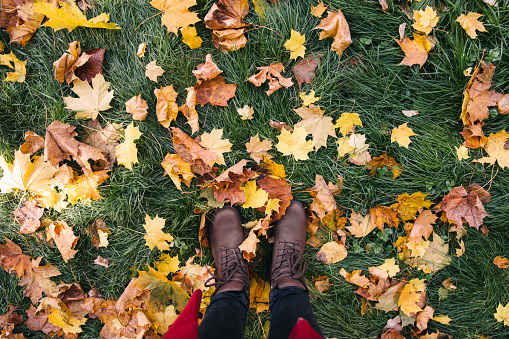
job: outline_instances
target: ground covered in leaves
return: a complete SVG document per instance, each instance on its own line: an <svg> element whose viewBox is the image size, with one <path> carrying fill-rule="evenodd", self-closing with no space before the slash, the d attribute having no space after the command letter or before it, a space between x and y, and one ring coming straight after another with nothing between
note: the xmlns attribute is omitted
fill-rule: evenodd
<svg viewBox="0 0 509 339"><path fill-rule="evenodd" d="M306 280L311 290L313 309L327 338L505 338L509 335L508 244L509 197L508 66L509 1L333 1L319 2L253 0L187 1L187 8L160 1L71 1L58 3L2 0L0 19L0 76L2 80L0 96L0 235L0 331L5 338L43 338L48 334L71 338L161 337L196 288L204 289L203 312L213 290L203 287L213 263L206 236L207 221L214 209L228 201L238 206L245 226L246 240L240 247L251 268L251 300L246 337L262 338L267 336L271 224L280 218L293 197L306 203L309 212Z"/></svg>

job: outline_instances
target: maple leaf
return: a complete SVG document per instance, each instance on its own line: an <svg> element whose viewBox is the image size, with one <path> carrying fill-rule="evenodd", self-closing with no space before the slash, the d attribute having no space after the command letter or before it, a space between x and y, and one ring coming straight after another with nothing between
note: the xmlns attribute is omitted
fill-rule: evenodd
<svg viewBox="0 0 509 339"><path fill-rule="evenodd" d="M161 66L156 65L156 60L152 61L146 65L146 69L145 74L151 81L158 82L157 77L162 75L165 72Z"/></svg>
<svg viewBox="0 0 509 339"><path fill-rule="evenodd" d="M26 65L27 61L21 61L15 56L13 52L9 54L0 54L0 64L8 67L14 70L13 72L9 72L4 80L10 82L20 82L20 83L24 82L26 75Z"/></svg>
<svg viewBox="0 0 509 339"><path fill-rule="evenodd" d="M387 167L391 169L392 174L392 178L395 179L401 175L402 169L401 164L396 162L396 160L385 153L383 153L380 157L376 157L371 160L366 168L375 178L377 173L377 169L383 167Z"/></svg>
<svg viewBox="0 0 509 339"><path fill-rule="evenodd" d="M312 281L320 293L325 293L333 284L329 282L330 278L328 276L324 275L325 276L312 277Z"/></svg>
<svg viewBox="0 0 509 339"><path fill-rule="evenodd" d="M434 209L436 212L445 211L448 219L453 221L459 228L463 228L463 224L462 219L465 219L470 226L479 229L483 222L483 219L488 215L485 210L477 191L467 192L463 186L459 186L453 188Z"/></svg>
<svg viewBox="0 0 509 339"><path fill-rule="evenodd" d="M119 145L115 147L115 154L117 158L119 165L124 165L127 169L132 169L132 164L138 163L136 143L135 145L134 141L140 138L142 134L139 130L139 127L134 127L134 121L125 129L125 138L124 142Z"/></svg>
<svg viewBox="0 0 509 339"><path fill-rule="evenodd" d="M423 237L427 240L433 231L433 227L432 224L434 224L437 218L430 210L422 210L419 214L412 228L408 237L408 241L420 242Z"/></svg>
<svg viewBox="0 0 509 339"><path fill-rule="evenodd" d="M139 276L133 285L141 290L147 290L151 291L148 303L156 309L165 309L167 304L171 300L176 306L178 311L182 311L189 299L188 294L181 288L179 283L168 280L164 275L148 266L148 272L139 271Z"/></svg>
<svg viewBox="0 0 509 339"><path fill-rule="evenodd" d="M159 123L168 129L173 120L175 120L178 114L179 109L176 101L178 94L173 88L173 85L169 86L159 88L161 89L154 88L154 94L157 100L156 107L156 113Z"/></svg>
<svg viewBox="0 0 509 339"><path fill-rule="evenodd" d="M31 259L28 255L22 254L22 251L20 247L7 238L5 238L6 242L5 244L0 244L0 265L4 270L10 274L16 272L17 277L20 278L24 275L26 271L31 269Z"/></svg>
<svg viewBox="0 0 509 339"><path fill-rule="evenodd" d="M223 129L214 129L209 133L203 133L199 138L201 139L198 142L203 148L212 152L217 155L217 159L213 162L206 164L212 166L215 162L219 165L226 165L224 160L223 153L230 152L232 145L228 139L221 139L223 134Z"/></svg>
<svg viewBox="0 0 509 339"><path fill-rule="evenodd" d="M421 299L422 293L420 292L425 292L426 288L423 282L425 280L415 279L411 279L405 286L401 292L400 296L398 300L398 305L403 313L410 317L412 316L412 313L417 313L422 311L422 308L417 305Z"/></svg>
<svg viewBox="0 0 509 339"><path fill-rule="evenodd" d="M305 43L305 35L301 35L300 33L295 31L292 28L291 33L291 35L290 39L286 41L284 45L286 49L290 51L290 59L297 59L300 55L300 57L304 57L306 48L302 45Z"/></svg>
<svg viewBox="0 0 509 339"><path fill-rule="evenodd" d="M25 133L25 141L20 147L20 149L21 153L25 154L32 155L44 147L44 138L36 134L36 133L32 131L28 131L26 132Z"/></svg>
<svg viewBox="0 0 509 339"><path fill-rule="evenodd" d="M472 39L475 39L477 36L476 30L483 32L487 32L482 22L478 21L479 18L484 15L474 12L470 12L466 15L462 14L454 21L459 22L462 27Z"/></svg>
<svg viewBox="0 0 509 339"><path fill-rule="evenodd" d="M59 310L52 308L48 317L48 321L53 324L61 328L65 334L75 334L83 332L80 326L84 325L88 318L79 319L59 311Z"/></svg>
<svg viewBox="0 0 509 339"><path fill-rule="evenodd" d="M146 101L141 98L141 94L134 96L125 103L126 107L126 112L132 114L133 114L133 120L143 121L146 117L148 112L148 105ZM157 95L156 93L156 97L158 97Z"/></svg>
<svg viewBox="0 0 509 339"><path fill-rule="evenodd" d="M102 74L97 74L92 80L92 86L89 85L88 81L83 81L79 79L75 79L73 82L74 87L70 89L80 98L66 97L63 98L67 108L72 110L77 111L75 118L78 119L90 119L95 120L99 112L107 110L112 107L109 104L113 97L114 91L107 92L111 83L105 81Z"/></svg>
<svg viewBox="0 0 509 339"><path fill-rule="evenodd" d="M50 296L58 292L57 286L50 278L61 274L58 269L49 264L40 267L40 263L43 257L40 257L35 260L32 259L31 266L20 279L19 286L25 286L24 295L30 298L32 304L36 304L42 297L42 293Z"/></svg>
<svg viewBox="0 0 509 339"><path fill-rule="evenodd" d="M347 251L345 246L341 243L336 242L332 241L324 244L320 249L316 256L316 259L326 264L332 264L341 261L347 257Z"/></svg>
<svg viewBox="0 0 509 339"><path fill-rule="evenodd" d="M186 103L178 108L179 112L182 112L188 121L187 122L190 126L193 134L199 130L198 119L198 114L195 108L196 104L196 91L193 86L185 89L188 91L186 99Z"/></svg>
<svg viewBox="0 0 509 339"><path fill-rule="evenodd" d="M269 197L268 193L262 189L256 189L256 180L251 181L247 181L244 185L245 186L240 188L245 194L246 200L242 206L244 208L259 208L265 205Z"/></svg>
<svg viewBox="0 0 509 339"><path fill-rule="evenodd" d="M256 67L259 72L246 79L257 87L258 87L267 81L269 81L269 89L265 93L269 96L277 90L283 86L286 88L292 87L293 83L290 78L286 78L281 75L281 72L284 71L284 67L282 63L276 63L268 66L260 67Z"/></svg>
<svg viewBox="0 0 509 339"><path fill-rule="evenodd" d="M429 244L423 256L419 258L416 258L416 265L425 265L430 271L434 273L438 271L451 263L451 259L448 255L449 249L449 245L444 243L441 237L437 234L433 232L433 241L429 243Z"/></svg>
<svg viewBox="0 0 509 339"><path fill-rule="evenodd" d="M334 41L331 46L331 49L341 56L346 48L352 43L349 26L341 10L336 11L338 12L327 11L328 15L326 18L322 19L319 25L313 29L323 29L319 36L319 40L321 40L329 37L333 37Z"/></svg>
<svg viewBox="0 0 509 339"><path fill-rule="evenodd" d="M391 205L391 207L398 211L398 213L403 221L414 219L417 212L419 208L429 208L433 202L424 199L429 194L424 194L419 191L410 195L406 193L399 195L395 200L399 202Z"/></svg>
<svg viewBox="0 0 509 339"><path fill-rule="evenodd" d="M308 106L314 103L320 99L322 98L320 97L315 97L315 91L313 90L308 94L307 94L304 92L300 92L299 95L300 97L303 101L303 106Z"/></svg>
<svg viewBox="0 0 509 339"><path fill-rule="evenodd" d="M378 302L375 306L375 309L382 310L388 312L395 310L399 307L398 304L398 300L402 290L407 282L405 281L401 281L386 289L378 298Z"/></svg>
<svg viewBox="0 0 509 339"><path fill-rule="evenodd" d="M84 123L87 128L84 132L83 137L84 142L89 145L97 148L103 152L107 159L109 166L105 166L106 169L111 167L111 165L116 161L115 149L121 137L121 132L124 130L121 123L107 124L103 129L98 120L90 120Z"/></svg>
<svg viewBox="0 0 509 339"><path fill-rule="evenodd" d="M345 227L356 237L364 237L373 231L377 227L371 221L371 215L367 214L365 217L360 214L353 211L349 219L352 226Z"/></svg>
<svg viewBox="0 0 509 339"><path fill-rule="evenodd" d="M223 71L219 69L217 65L213 62L211 55L212 54L207 54L205 59L205 63L200 64L196 66L196 70L193 70L192 73L196 76L197 80L209 80L214 78L223 72Z"/></svg>
<svg viewBox="0 0 509 339"><path fill-rule="evenodd" d="M212 79L208 80L202 80L197 83L194 87L196 91L196 102L203 106L208 103L214 106L224 106L228 107L228 100L235 96L237 84L226 84L225 79L221 76L217 76Z"/></svg>
<svg viewBox="0 0 509 339"><path fill-rule="evenodd" d="M194 164L199 161L202 161L205 165L209 163L217 161L217 155L210 151L206 150L194 140L180 129L173 127L171 130L173 134L173 145L176 153L182 157L185 161L190 162ZM204 173L198 173L203 175ZM192 171L196 173L196 171Z"/></svg>
<svg viewBox="0 0 509 339"><path fill-rule="evenodd" d="M296 127L293 133L290 132L285 129L283 129L278 137L279 142L276 146L276 149L284 155L293 155L296 160L305 160L309 159L308 153L312 151L316 143L315 141L306 141L306 137L308 133L304 127L300 126Z"/></svg>
<svg viewBox="0 0 509 339"><path fill-rule="evenodd" d="M462 160L469 159L468 150L468 148L462 145L458 148L454 147L456 148L456 152L458 157L458 160Z"/></svg>
<svg viewBox="0 0 509 339"><path fill-rule="evenodd" d="M188 45L189 49L195 49L200 48L203 41L198 35L197 37L197 32L196 28L191 26L186 26L188 27L182 27L180 30L183 38L183 42Z"/></svg>
<svg viewBox="0 0 509 339"><path fill-rule="evenodd" d="M251 107L247 105L246 105L242 108L237 108L237 111L239 115L240 115L242 120L249 120L253 119L254 109Z"/></svg>
<svg viewBox="0 0 509 339"><path fill-rule="evenodd" d="M307 190L313 197L313 201L310 206L310 209L315 212L321 221L325 216L326 214L334 211L337 207L334 196L331 190L338 190L339 187L330 182L327 184L322 175L316 174L315 181L315 185L311 188Z"/></svg>
<svg viewBox="0 0 509 339"><path fill-rule="evenodd" d="M370 209L371 218L370 222L377 227L383 232L384 224L386 224L390 227L394 227L397 228L399 224L398 211L390 207L376 205L376 206Z"/></svg>
<svg viewBox="0 0 509 339"><path fill-rule="evenodd" d="M504 307L500 302L499 305L497 307L497 311L494 315L494 316L498 323L503 321L505 326L509 326L509 303L507 303Z"/></svg>
<svg viewBox="0 0 509 339"><path fill-rule="evenodd" d="M181 182L184 182L189 188L191 180L196 176L191 170L191 166L194 164L186 161L179 155L175 154L170 154L168 153L161 164L165 170L165 174L168 174L175 185L181 191Z"/></svg>
<svg viewBox="0 0 509 339"><path fill-rule="evenodd" d="M432 7L428 6L423 10L414 11L413 18L415 22L412 26L418 31L428 34L431 33L433 27L435 27L439 19L435 10L434 11Z"/></svg>
<svg viewBox="0 0 509 339"><path fill-rule="evenodd" d="M503 269L509 267L509 259L505 258L503 258L500 256L496 256L493 261L493 265L494 264L498 267Z"/></svg>
<svg viewBox="0 0 509 339"><path fill-rule="evenodd" d="M366 276L362 275L361 274L362 270L353 270L352 273L348 273L344 268L341 268L340 272L339 272L341 276L343 276L347 282L351 283L360 287L366 288L370 282L370 281Z"/></svg>
<svg viewBox="0 0 509 339"><path fill-rule="evenodd" d="M160 218L157 216L152 220L148 214L146 214L144 228L146 232L144 237L147 246L151 249L157 246L160 251L169 250L169 244L166 242L172 242L174 237L162 231L165 223L165 219Z"/></svg>
<svg viewBox="0 0 509 339"><path fill-rule="evenodd" d="M293 198L291 190L291 187L285 179L281 178L266 177L257 181L258 186L268 193L270 198L269 202L273 200L279 200L279 210L277 210L273 217L273 221L279 220L285 213L288 206ZM266 209L262 208L258 210L262 212L266 212ZM272 203L276 203L275 201Z"/></svg>
<svg viewBox="0 0 509 339"><path fill-rule="evenodd" d="M102 199L97 189L97 187L109 177L107 174L108 170L104 170L100 171L85 171L85 173L77 178L76 182L72 184L67 185L63 188L62 192L66 194L69 202L74 205L79 201L85 203L90 200L98 200Z"/></svg>
<svg viewBox="0 0 509 339"><path fill-rule="evenodd" d="M249 308L254 308L256 313L260 313L269 310L269 297L271 290L270 283L261 279L255 272L250 269L249 273L250 281L250 291L249 295L250 303Z"/></svg>
<svg viewBox="0 0 509 339"><path fill-rule="evenodd" d="M243 254L244 259L248 260L246 261L251 261L256 255L257 244L259 243L259 239L257 237L255 233L255 228L251 229L247 238L238 246L240 250Z"/></svg>
<svg viewBox="0 0 509 339"><path fill-rule="evenodd" d="M311 6L311 14L316 17L319 18L321 17L327 8L327 6L325 6L323 2L320 1L316 6Z"/></svg>
<svg viewBox="0 0 509 339"><path fill-rule="evenodd" d="M406 123L401 125L396 128L393 128L391 136L391 143L396 142L401 146L404 147L408 148L409 143L413 142L412 141L409 136L411 136L417 135L412 131L413 130L406 125L409 123Z"/></svg>
<svg viewBox="0 0 509 339"><path fill-rule="evenodd" d="M399 39L394 39L398 44L406 55L399 65L404 65L411 66L417 63L421 68L426 61L428 57L428 52L434 47L435 43L431 39L426 36L421 35L417 33L414 33L414 39L407 38L406 36Z"/></svg>
<svg viewBox="0 0 509 339"><path fill-rule="evenodd" d="M41 226L40 219L44 213L44 209L39 207L29 200L24 202L24 207L16 210L12 212L14 214L15 218L20 224L20 233L25 234L30 234L34 232Z"/></svg>
<svg viewBox="0 0 509 339"><path fill-rule="evenodd" d="M155 267L157 271L164 275L168 275L170 273L174 273L178 271L179 269L179 262L178 255L177 255L173 257L168 254L166 254L162 253L160 259L155 263Z"/></svg>
<svg viewBox="0 0 509 339"><path fill-rule="evenodd" d="M382 265L376 267L386 271L389 277L394 277L400 270L399 266L395 264L395 258L389 258L391 259L386 259Z"/></svg>
<svg viewBox="0 0 509 339"><path fill-rule="evenodd" d="M17 2L18 6L16 8L18 19L15 25L9 25L5 26L10 36L10 43L19 43L24 47L40 26L44 18L44 15L35 12L35 8L33 3L27 2L25 3L21 2ZM3 10L6 11L8 6L4 0L3 6L4 4Z"/></svg>
<svg viewBox="0 0 509 339"><path fill-rule="evenodd" d="M292 71L300 88L302 83L306 83L310 84L315 76L315 71L322 55L315 52L311 52L293 66Z"/></svg>
<svg viewBox="0 0 509 339"><path fill-rule="evenodd" d="M24 324L32 331L41 331L46 334L53 332L57 332L60 328L50 323L47 316L51 310L49 309L41 310L35 315L36 309L32 304L29 309L26 310L27 315L27 319Z"/></svg>
<svg viewBox="0 0 509 339"><path fill-rule="evenodd" d="M107 237L112 233L106 227L106 223L101 219L96 219L87 229L85 233L90 234L92 239L92 243L97 250L100 247L107 247L108 243Z"/></svg>
<svg viewBox="0 0 509 339"><path fill-rule="evenodd" d="M184 28L194 24L200 20L198 17L197 13L191 12L188 8L197 4L195 0L151 0L149 3L158 10L162 11L161 26L166 26L168 32L178 34L179 28Z"/></svg>
<svg viewBox="0 0 509 339"><path fill-rule="evenodd" d="M460 134L462 135L465 140L462 146L466 148L471 148L473 149L486 146L487 139L482 131L482 127L481 123L477 123L469 126L464 129Z"/></svg>
<svg viewBox="0 0 509 339"><path fill-rule="evenodd" d="M247 42L247 38L243 35L246 31L245 27L240 29L235 29L213 30L212 33L212 42L215 47L226 53L230 51L234 51L243 48Z"/></svg>
<svg viewBox="0 0 509 339"><path fill-rule="evenodd" d="M37 194L44 195L44 193L50 190L56 184L52 179L53 175L58 171L41 157L37 157L33 164L30 160L30 155L21 153L20 151L16 151L13 164L7 163L2 155L0 155L0 167L3 171L3 176L0 180L0 189L2 193L7 193L11 192L13 188L24 190Z"/></svg>
<svg viewBox="0 0 509 339"><path fill-rule="evenodd" d="M146 48L147 45L144 43L140 43L137 50L137 55L139 58L143 58L145 56Z"/></svg>
<svg viewBox="0 0 509 339"><path fill-rule="evenodd" d="M78 251L73 249L76 245L79 238L74 235L72 228L68 226L66 222L62 221L53 221L48 227L48 232L55 242L55 243L65 262L74 257L77 252Z"/></svg>
<svg viewBox="0 0 509 339"><path fill-rule="evenodd" d="M308 107L303 107L296 109L294 109L296 112L303 120L294 126L296 129L300 127L304 127L307 133L312 134L315 145L315 150L317 150L321 147L327 147L327 139L329 135L335 137L336 137L335 128L332 122L332 117L324 116L325 111L321 110L319 106L312 106Z"/></svg>
<svg viewBox="0 0 509 339"><path fill-rule="evenodd" d="M84 55L82 59L80 56L81 52L80 44L77 40L73 42L69 43L69 47L63 55L57 60L53 64L53 68L55 72L55 79L61 83L65 81L70 85L74 80L78 78L74 73L77 67L79 67L86 63L90 57L90 55Z"/></svg>
<svg viewBox="0 0 509 339"><path fill-rule="evenodd" d="M109 19L109 15L104 13L88 20L87 21L86 17L80 10L74 1L62 2L64 1L58 1L60 8L56 7L52 3L40 2L34 3L35 11L37 13L45 15L49 20L44 23L43 26L47 26L52 28L56 31L67 28L70 33L73 30L78 26L94 28L117 29L121 29L114 23L108 23Z"/></svg>
<svg viewBox="0 0 509 339"><path fill-rule="evenodd" d="M336 121L335 125L333 126L336 128L340 128L340 133L344 136L345 136L350 133L353 133L355 128L354 127L355 125L362 126L362 122L359 116L359 114L355 113L343 113Z"/></svg>
<svg viewBox="0 0 509 339"><path fill-rule="evenodd" d="M260 173L267 174L268 174L272 176L283 178L287 176L286 175L284 165L276 163L265 156L263 158L263 162L259 164L261 165L256 165L252 168Z"/></svg>
<svg viewBox="0 0 509 339"><path fill-rule="evenodd" d="M207 14L204 19L207 28L215 30L231 28L240 28L246 26L242 19L246 16L249 10L249 5L247 0L221 0L211 6L212 7Z"/></svg>
<svg viewBox="0 0 509 339"><path fill-rule="evenodd" d="M497 133L491 133L487 140L487 145L484 147L489 156L478 159L479 162L493 164L497 161L502 168L509 167L509 149L506 145L507 140L509 137L509 133L504 130Z"/></svg>

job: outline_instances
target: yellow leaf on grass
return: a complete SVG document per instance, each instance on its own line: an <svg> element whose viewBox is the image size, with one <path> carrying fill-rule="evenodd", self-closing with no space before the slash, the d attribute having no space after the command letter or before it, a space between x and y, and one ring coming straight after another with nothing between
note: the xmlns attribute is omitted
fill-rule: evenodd
<svg viewBox="0 0 509 339"><path fill-rule="evenodd" d="M290 39L286 41L284 45L287 50L291 51L290 55L290 59L297 59L300 55L300 57L304 57L306 48L302 45L305 43L305 35L301 35L300 33L295 31L292 28L291 32L291 36Z"/></svg>
<svg viewBox="0 0 509 339"><path fill-rule="evenodd" d="M160 258L158 259L160 260L155 263L155 266L156 270L164 275L168 275L170 273L174 273L176 272L180 269L179 264L180 264L179 260L178 255L172 257L168 254L162 253Z"/></svg>
<svg viewBox="0 0 509 339"><path fill-rule="evenodd" d="M412 131L413 130L406 125L409 123L405 123L392 130L391 139L391 143L396 142L401 146L404 147L408 148L408 146L412 141L409 136L417 135Z"/></svg>
<svg viewBox="0 0 509 339"><path fill-rule="evenodd" d="M26 65L27 61L20 61L12 52L9 54L0 54L0 64L8 67L14 70L13 72L9 72L4 80L10 82L20 82L20 83L24 82L26 75Z"/></svg>
<svg viewBox="0 0 509 339"><path fill-rule="evenodd" d="M158 10L162 11L161 26L166 26L168 31L177 35L179 28L187 27L201 20L198 17L197 13L191 12L188 8L197 4L196 0L153 0L149 3Z"/></svg>
<svg viewBox="0 0 509 339"><path fill-rule="evenodd" d="M406 55L399 65L404 65L411 66L417 63L421 68L426 61L429 55L429 51L435 46L434 42L430 41L428 37L414 32L414 39L403 37L400 39L394 39L398 44Z"/></svg>
<svg viewBox="0 0 509 339"><path fill-rule="evenodd" d="M156 113L158 121L160 124L169 129L171 122L175 120L178 114L179 108L176 101L178 94L174 89L172 84L169 86L161 87L160 89L156 88L154 90L154 94L157 100L156 107Z"/></svg>
<svg viewBox="0 0 509 339"><path fill-rule="evenodd" d="M191 180L196 176L191 170L191 166L194 163L190 163L184 160L180 155L168 153L161 164L165 170L165 173L169 175L171 179L179 190L181 190L181 181L185 183L189 187Z"/></svg>
<svg viewBox="0 0 509 339"><path fill-rule="evenodd" d="M325 111L319 109L321 108L317 106L303 107L305 106L295 109L296 112L303 120L296 124L294 128L304 127L307 133L312 134L315 145L315 150L317 150L321 147L327 147L327 140L328 136L336 137L335 128L332 122L332 117L323 115Z"/></svg>
<svg viewBox="0 0 509 339"><path fill-rule="evenodd" d="M258 134L253 136L246 145L246 150L250 153L250 157L258 163L264 158L271 159L273 156L266 152L272 149L272 141L266 140L261 141Z"/></svg>
<svg viewBox="0 0 509 339"><path fill-rule="evenodd" d="M477 37L476 30L484 32L487 32L482 22L478 21L479 18L484 15L474 12L469 12L467 15L461 14L456 20L473 40Z"/></svg>
<svg viewBox="0 0 509 339"><path fill-rule="evenodd" d="M389 277L394 277L400 270L399 266L395 264L395 258L385 259L385 263L377 267L381 269L382 269L388 273Z"/></svg>
<svg viewBox="0 0 509 339"><path fill-rule="evenodd" d="M144 236L145 241L147 246L151 249L157 246L160 251L169 250L169 245L167 242L173 241L173 237L169 234L163 233L162 229L165 223L165 219L160 218L157 216L152 220L148 214L146 214L144 228L146 232Z"/></svg>
<svg viewBox="0 0 509 339"><path fill-rule="evenodd" d="M183 42L188 45L190 49L195 49L200 48L203 41L198 35L197 37L197 31L195 27L189 26L184 28L184 27L180 29L183 37Z"/></svg>
<svg viewBox="0 0 509 339"><path fill-rule="evenodd" d="M332 242L328 242L324 244L316 255L316 259L326 264L330 264L339 262L346 258L348 253L346 247L341 243L333 241Z"/></svg>
<svg viewBox="0 0 509 339"><path fill-rule="evenodd" d="M434 11L432 7L428 6L423 10L414 11L413 18L416 22L412 25L415 30L428 34L431 33L433 27L435 27L439 19L435 10Z"/></svg>
<svg viewBox="0 0 509 339"><path fill-rule="evenodd" d="M240 115L242 120L249 120L253 119L254 109L251 107L247 105L246 105L242 108L237 108L237 111L239 115Z"/></svg>
<svg viewBox="0 0 509 339"><path fill-rule="evenodd" d="M359 114L355 113L343 113L337 120L334 127L336 128L340 128L340 133L344 136L354 131L354 125L363 126Z"/></svg>
<svg viewBox="0 0 509 339"><path fill-rule="evenodd" d="M246 181L245 186L240 188L241 191L243 191L246 197L246 200L242 206L244 208L258 208L264 206L267 201L269 197L268 193L264 190L260 188L256 188L256 180Z"/></svg>
<svg viewBox="0 0 509 339"><path fill-rule="evenodd" d="M315 145L315 141L306 141L306 137L308 133L304 127L296 127L293 133L290 132L285 129L282 130L280 135L278 136L279 142L276 146L277 150L284 155L293 155L296 160L305 160L309 159L308 153L312 151Z"/></svg>
<svg viewBox="0 0 509 339"><path fill-rule="evenodd" d="M322 98L320 97L315 97L315 91L313 90L308 94L307 94L304 92L300 92L299 95L300 97L303 101L303 106L309 106L309 105L314 103L320 99Z"/></svg>
<svg viewBox="0 0 509 339"><path fill-rule="evenodd" d="M228 139L221 139L223 134L223 129L214 129L209 133L203 133L200 137L201 141L198 143L207 150L211 151L217 155L217 159L207 165L212 166L215 162L219 165L225 165L224 156L223 158L223 153L230 152L232 145Z"/></svg>
<svg viewBox="0 0 509 339"><path fill-rule="evenodd" d="M311 6L311 14L316 17L319 18L321 17L327 8L327 6L325 6L323 2L320 1L317 5L318 6Z"/></svg>
<svg viewBox="0 0 509 339"><path fill-rule="evenodd" d="M501 322L503 321L505 326L509 326L509 303L507 303L504 307L500 302L496 309L497 311L494 315L495 319L499 322Z"/></svg>
<svg viewBox="0 0 509 339"><path fill-rule="evenodd" d="M282 178L285 178L286 176L284 165L276 163L275 161L269 159L265 156L264 155L263 161L260 165L260 169L261 168L269 174L275 176Z"/></svg>
<svg viewBox="0 0 509 339"><path fill-rule="evenodd" d="M145 74L149 79L157 83L157 77L162 75L165 72L161 66L156 65L157 60L153 60L148 64L146 65L146 69Z"/></svg>
<svg viewBox="0 0 509 339"><path fill-rule="evenodd" d="M79 98L67 97L63 98L67 108L77 112L75 118L78 119L90 119L95 120L100 112L107 110L112 107L109 104L113 97L114 91L108 91L110 83L105 80L103 74L97 74L92 80L92 87L87 81L83 81L79 79L75 79L73 82L73 86L72 91L79 96Z"/></svg>
<svg viewBox="0 0 509 339"><path fill-rule="evenodd" d="M478 161L482 163L494 164L497 160L500 167L504 168L509 166L509 148L506 147L507 140L509 137L509 133L504 130L497 133L491 133L487 140L487 145L484 147L489 156L481 158Z"/></svg>
<svg viewBox="0 0 509 339"><path fill-rule="evenodd" d="M106 169L101 171L87 172L80 176L73 184L65 185L61 192L67 194L67 200L74 206L78 201L82 201L84 204L90 200L98 200L102 199L102 198L96 188L109 177Z"/></svg>
<svg viewBox="0 0 509 339"><path fill-rule="evenodd" d="M449 325L452 320L449 316L443 315L437 315L432 318L432 320L433 320L440 323L445 325Z"/></svg>
<svg viewBox="0 0 509 339"><path fill-rule="evenodd" d="M459 160L469 159L468 150L468 148L462 145L458 148L456 148L456 152Z"/></svg>
<svg viewBox="0 0 509 339"><path fill-rule="evenodd" d="M493 264L500 268L504 269L509 267L509 259L501 257L502 256L496 256L493 261Z"/></svg>
<svg viewBox="0 0 509 339"><path fill-rule="evenodd" d="M351 226L345 227L356 237L364 237L373 231L377 226L371 222L371 215L367 213L364 217L360 214L353 211L349 219Z"/></svg>
<svg viewBox="0 0 509 339"><path fill-rule="evenodd" d="M402 291L398 301L398 305L403 313L410 317L412 313L417 313L423 310L417 305L417 304L421 298L421 292L425 291L424 279L411 279L405 286Z"/></svg>
<svg viewBox="0 0 509 339"><path fill-rule="evenodd" d="M71 315L71 316L64 314L60 311L54 308L51 308L51 313L47 316L50 323L57 326L61 328L65 334L75 334L83 332L80 326L84 325L88 318L84 318L80 320L76 318Z"/></svg>
<svg viewBox="0 0 509 339"><path fill-rule="evenodd" d="M349 26L341 10L336 11L338 12L328 11L328 16L321 20L320 24L313 29L321 29L324 31L320 32L319 39L320 40L330 37L335 38L331 46L331 50L335 51L341 56L345 49L352 43Z"/></svg>
<svg viewBox="0 0 509 339"><path fill-rule="evenodd" d="M143 58L145 56L146 48L146 44L144 43L140 43L138 47L137 54L137 55L139 58Z"/></svg>
<svg viewBox="0 0 509 339"><path fill-rule="evenodd" d="M142 134L139 130L139 127L134 127L134 123L132 122L125 130L125 138L124 142L119 145L115 146L115 154L117 158L118 164L123 165L128 169L132 169L132 164L138 163L136 143L135 145L134 140L139 139Z"/></svg>
<svg viewBox="0 0 509 339"><path fill-rule="evenodd" d="M343 276L347 282L351 283L360 287L367 288L367 287L370 282L370 281L366 276L362 275L361 276L362 270L353 270L352 273L348 273L344 268L341 268L340 272L339 272L341 276Z"/></svg>
<svg viewBox="0 0 509 339"><path fill-rule="evenodd" d="M91 19L87 20L85 15L83 14L74 1L58 1L60 8L55 7L51 2L45 2L41 1L34 3L35 8L35 12L45 15L49 20L42 26L47 26L52 28L56 31L67 28L70 33L73 30L78 26L94 28L117 29L121 29L114 23L108 23L110 15L103 13Z"/></svg>
<svg viewBox="0 0 509 339"><path fill-rule="evenodd" d="M416 214L419 208L428 208L432 205L431 201L425 199L428 194L424 194L419 191L410 195L406 193L400 195L395 199L399 203L392 204L391 207L397 210L399 215L400 215L403 222L408 220L415 219Z"/></svg>

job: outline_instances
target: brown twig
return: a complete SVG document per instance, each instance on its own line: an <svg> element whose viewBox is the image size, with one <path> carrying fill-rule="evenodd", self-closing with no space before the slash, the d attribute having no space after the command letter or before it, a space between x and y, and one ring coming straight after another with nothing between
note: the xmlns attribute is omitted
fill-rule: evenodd
<svg viewBox="0 0 509 339"><path fill-rule="evenodd" d="M157 16L162 14L162 12L160 12L144 20L135 28L134 33L136 33L137 29L144 23L150 19Z"/></svg>
<svg viewBox="0 0 509 339"><path fill-rule="evenodd" d="M265 26L262 26L258 25L248 22L246 22L247 24L255 26L255 27L264 28L273 32L279 36L279 37L283 37L283 36L274 30Z"/></svg>

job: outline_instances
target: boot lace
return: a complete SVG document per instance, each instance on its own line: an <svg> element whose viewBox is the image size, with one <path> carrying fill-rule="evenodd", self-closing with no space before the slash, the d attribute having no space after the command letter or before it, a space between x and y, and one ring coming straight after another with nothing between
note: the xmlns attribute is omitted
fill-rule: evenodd
<svg viewBox="0 0 509 339"><path fill-rule="evenodd" d="M205 282L205 287L216 286L215 294L219 288L229 282L234 281L242 283L247 295L248 293L247 287L249 284L249 274L247 270L247 266L244 262L240 249L238 247L234 248L219 248L221 267L221 276L214 275ZM209 274L213 274L208 269Z"/></svg>
<svg viewBox="0 0 509 339"><path fill-rule="evenodd" d="M283 248L279 248L273 266L271 280L271 285L275 286L280 279L284 277L290 277L294 279L301 279L308 266L308 262L303 259L300 249L301 244L297 242L287 242L282 240L278 240L279 245L283 244Z"/></svg>

